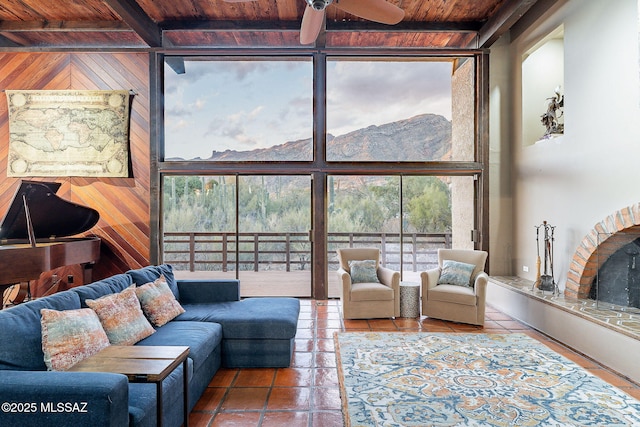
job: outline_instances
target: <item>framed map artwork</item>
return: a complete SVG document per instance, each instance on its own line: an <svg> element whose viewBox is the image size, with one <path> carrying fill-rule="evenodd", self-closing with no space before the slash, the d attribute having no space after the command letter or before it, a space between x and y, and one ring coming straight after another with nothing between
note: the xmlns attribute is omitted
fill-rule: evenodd
<svg viewBox="0 0 640 427"><path fill-rule="evenodd" d="M48 91L16 90L6 90L9 116L9 145L7 177L47 177L70 176L97 177L129 177L129 146L130 92L126 90L109 91L93 90Z"/></svg>

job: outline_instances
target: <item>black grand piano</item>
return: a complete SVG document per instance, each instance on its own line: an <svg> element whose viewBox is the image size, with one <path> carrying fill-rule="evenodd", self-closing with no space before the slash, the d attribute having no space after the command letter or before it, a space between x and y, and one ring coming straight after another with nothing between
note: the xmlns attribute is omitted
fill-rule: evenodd
<svg viewBox="0 0 640 427"><path fill-rule="evenodd" d="M94 209L67 201L56 195L61 183L29 181L23 180L20 185L6 214L0 225L0 296L8 288L14 285L31 281L39 278L41 273L65 266L78 264L84 267L84 283L90 283L91 267L100 257L100 237L70 237L86 231L93 227L99 220L99 213Z"/></svg>

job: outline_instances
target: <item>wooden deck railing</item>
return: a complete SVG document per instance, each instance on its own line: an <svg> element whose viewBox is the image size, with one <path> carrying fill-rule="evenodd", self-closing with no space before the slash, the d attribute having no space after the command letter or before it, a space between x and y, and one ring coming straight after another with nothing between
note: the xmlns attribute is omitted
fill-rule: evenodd
<svg viewBox="0 0 640 427"><path fill-rule="evenodd" d="M239 271L276 270L280 271L309 270L311 261L311 246L308 233L238 233L236 242L236 233L214 232L165 232L164 237L164 261L181 270L196 271L236 271L236 256ZM406 271L419 271L434 267L437 263L436 254L438 248L451 248L451 233L408 233L401 235L397 233L328 233L328 256L329 264L337 265L335 250L342 247L360 247L371 246L381 248L382 262L387 267L399 269L402 256L402 268ZM402 247L399 241L402 237Z"/></svg>

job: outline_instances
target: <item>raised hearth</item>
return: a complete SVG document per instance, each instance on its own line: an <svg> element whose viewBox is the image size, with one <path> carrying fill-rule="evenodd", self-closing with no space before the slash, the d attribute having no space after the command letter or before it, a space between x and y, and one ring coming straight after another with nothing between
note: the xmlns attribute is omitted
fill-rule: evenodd
<svg viewBox="0 0 640 427"><path fill-rule="evenodd" d="M640 315L628 312L605 309L606 305L590 299L573 299L565 295L553 296L551 292L543 292L537 289L532 291L533 281L516 277L490 276L487 291L487 304L555 339L573 349L595 360L640 385L640 373L637 356L640 352Z"/></svg>
<svg viewBox="0 0 640 427"><path fill-rule="evenodd" d="M553 306L557 308L585 319L633 338L640 340L640 315L621 311L620 308L606 303L600 302L596 309L596 301L591 299L580 299L568 298L564 295L553 296L551 292L543 292L537 289L532 291L533 282L529 280L517 277L509 276L491 276L490 279L493 283L509 288L514 291Z"/></svg>

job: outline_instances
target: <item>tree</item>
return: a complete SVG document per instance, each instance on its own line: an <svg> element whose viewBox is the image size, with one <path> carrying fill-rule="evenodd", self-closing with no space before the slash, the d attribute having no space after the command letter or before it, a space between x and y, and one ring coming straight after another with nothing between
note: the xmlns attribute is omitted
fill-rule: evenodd
<svg viewBox="0 0 640 427"><path fill-rule="evenodd" d="M407 215L409 224L413 226L417 232L425 233L434 232L446 232L451 230L451 210L450 193L446 185L438 179L433 177L427 177L435 179L427 181L421 193L411 198L407 205L408 211Z"/></svg>

